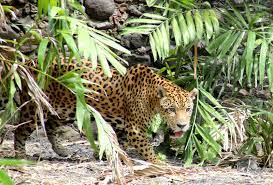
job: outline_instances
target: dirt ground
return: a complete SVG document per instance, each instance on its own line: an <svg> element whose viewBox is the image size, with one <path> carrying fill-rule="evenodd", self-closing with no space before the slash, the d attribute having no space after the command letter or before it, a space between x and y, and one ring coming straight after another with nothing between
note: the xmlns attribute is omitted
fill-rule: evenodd
<svg viewBox="0 0 273 185"><path fill-rule="evenodd" d="M36 185L40 184L47 185L69 185L116 184L110 182L112 173L110 168L105 161L100 161L95 159L87 141L79 137L79 135L71 141L71 135L65 136L70 139L64 139L64 145L73 152L73 156L66 158L59 157L51 148L50 144L44 136L40 132L38 135L34 133L27 144L27 154L34 157L39 160L35 165L19 167L5 167L5 169L12 178L16 184L25 185ZM127 167L124 167L125 175L124 179L125 184L132 185L176 185L181 184L192 185L208 185L212 184L216 185L220 184L237 185L241 185L245 184L250 185L266 185L273 184L273 169L258 169L254 170L240 169L233 169L229 167L224 168L218 167L195 167L185 168L173 161L163 167L151 166L140 164L133 166L136 171L134 175L128 173ZM10 136L0 147L0 158L6 157L14 155L12 138Z"/></svg>

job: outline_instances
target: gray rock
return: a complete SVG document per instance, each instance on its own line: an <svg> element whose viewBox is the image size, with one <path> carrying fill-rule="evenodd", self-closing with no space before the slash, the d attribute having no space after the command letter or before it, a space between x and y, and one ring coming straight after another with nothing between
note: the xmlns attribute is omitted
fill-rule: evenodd
<svg viewBox="0 0 273 185"><path fill-rule="evenodd" d="M86 8L86 12L89 16L91 18L97 20L104 21L102 20L107 20L114 12L116 7L115 6L114 0L86 0L84 4L85 8Z"/></svg>
<svg viewBox="0 0 273 185"><path fill-rule="evenodd" d="M9 40L15 39L17 39L21 36L13 30L12 27L7 24L4 23L0 21L0 38L3 39L11 39Z"/></svg>
<svg viewBox="0 0 273 185"><path fill-rule="evenodd" d="M136 16L141 16L143 13L140 11L139 10L137 6L135 5L131 5L131 7L130 5L128 9L130 14Z"/></svg>
<svg viewBox="0 0 273 185"><path fill-rule="evenodd" d="M122 45L127 47L131 49L136 49L147 45L147 38L145 36L138 34L132 34L123 36L122 35L121 42Z"/></svg>
<svg viewBox="0 0 273 185"><path fill-rule="evenodd" d="M100 22L98 23L91 21L87 23L90 25L90 26L95 28L101 30L113 29L114 28L114 24L107 21L105 22Z"/></svg>
<svg viewBox="0 0 273 185"><path fill-rule="evenodd" d="M133 55L124 54L123 57L127 62L128 60L129 66L132 66L138 64L144 64L151 65L151 60L150 56L146 54L147 55L143 55L131 54Z"/></svg>

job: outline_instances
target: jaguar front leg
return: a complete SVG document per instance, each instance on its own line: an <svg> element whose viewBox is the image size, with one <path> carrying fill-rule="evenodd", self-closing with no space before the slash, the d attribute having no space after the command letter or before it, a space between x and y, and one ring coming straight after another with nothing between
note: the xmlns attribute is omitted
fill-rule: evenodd
<svg viewBox="0 0 273 185"><path fill-rule="evenodd" d="M133 146L142 157L143 159L148 161L152 163L159 163L159 160L158 160L154 151L153 147L149 141L147 137L147 130L142 129L138 126L136 126L130 123L126 128L127 138L130 145Z"/></svg>

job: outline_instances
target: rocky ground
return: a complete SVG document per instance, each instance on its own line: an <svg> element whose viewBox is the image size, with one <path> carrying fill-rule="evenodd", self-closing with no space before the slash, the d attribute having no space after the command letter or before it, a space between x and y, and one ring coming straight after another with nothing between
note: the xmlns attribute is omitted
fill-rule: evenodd
<svg viewBox="0 0 273 185"><path fill-rule="evenodd" d="M40 184L51 185L61 185L65 184L69 185L116 184L111 181L112 172L106 161L100 161L95 159L87 141L83 138L80 138L78 134L74 136L74 130L71 138L71 134L64 136L64 144L74 155L68 158L62 158L55 154L46 138L40 131L38 135L33 133L31 138L27 144L27 154L35 158L37 162L33 165L18 167L8 167L4 168L12 178L16 184L25 185L36 185ZM161 166L155 166L146 164L142 162L134 164L135 174L129 174L128 169L124 166L125 175L124 180L125 184L134 185L148 185L152 184L157 185L180 184L198 184L202 185L219 184L225 184L240 185L245 184L262 185L273 184L273 169L262 169L258 168L254 170L245 168L233 169L230 167L199 167L195 166L188 168L181 167L180 161L168 160L166 164ZM0 158L14 155L12 137L9 137L0 148Z"/></svg>

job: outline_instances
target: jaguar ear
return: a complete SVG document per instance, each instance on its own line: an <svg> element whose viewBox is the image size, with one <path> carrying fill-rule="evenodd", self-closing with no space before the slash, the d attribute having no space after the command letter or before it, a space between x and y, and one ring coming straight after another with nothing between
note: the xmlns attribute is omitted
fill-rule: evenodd
<svg viewBox="0 0 273 185"><path fill-rule="evenodd" d="M192 91L191 90L189 95L192 100L194 100L196 97L198 93L198 89L194 88Z"/></svg>
<svg viewBox="0 0 273 185"><path fill-rule="evenodd" d="M162 86L158 86L157 91L157 95L159 99L160 97L160 99L166 96L166 91Z"/></svg>

